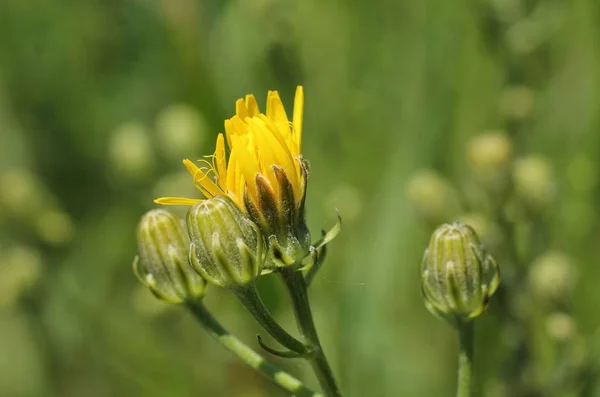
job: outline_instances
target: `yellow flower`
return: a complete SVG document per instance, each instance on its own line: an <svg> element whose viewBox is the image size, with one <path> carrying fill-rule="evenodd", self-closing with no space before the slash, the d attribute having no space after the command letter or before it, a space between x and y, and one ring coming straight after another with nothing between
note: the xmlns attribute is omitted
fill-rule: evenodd
<svg viewBox="0 0 600 397"><path fill-rule="evenodd" d="M236 102L236 114L225 122L225 137L220 133L217 139L216 149L211 162L199 160L206 165L202 168L186 158L183 162L193 178L194 184L206 198L222 195L227 195L257 224L271 243L275 260L286 264L297 261L307 254L310 237L304 221L304 205L308 172L301 154L301 145L304 92L300 85L296 90L292 121L289 120L279 95L278 91L269 91L267 96L266 113L261 113L254 96L250 94ZM155 199L156 203L168 205L193 205L203 199L173 197ZM229 156L226 155L225 139L229 148Z"/></svg>

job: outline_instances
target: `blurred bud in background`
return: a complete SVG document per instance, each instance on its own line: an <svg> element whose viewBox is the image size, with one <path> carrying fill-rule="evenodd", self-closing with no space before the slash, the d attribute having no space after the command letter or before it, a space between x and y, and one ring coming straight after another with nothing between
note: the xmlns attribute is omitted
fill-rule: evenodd
<svg viewBox="0 0 600 397"><path fill-rule="evenodd" d="M528 118L532 113L535 103L535 92L530 87L524 86L509 86L503 90L500 99L499 106L500 114L510 120L515 120L519 121Z"/></svg>
<svg viewBox="0 0 600 397"><path fill-rule="evenodd" d="M501 191L506 187L509 177L509 166L512 159L513 148L512 143L506 134L502 131L487 131L480 135L473 137L469 142L467 146L467 154L468 160L476 177L483 184L489 189L493 191Z"/></svg>
<svg viewBox="0 0 600 397"><path fill-rule="evenodd" d="M495 293L500 281L498 267L493 257L484 250L474 230L469 226L458 223L441 225L432 235L429 245L425 252L421 267L421 283L426 306L434 315L441 317L452 322L469 320L481 314L486 308L490 298Z"/></svg>
<svg viewBox="0 0 600 397"><path fill-rule="evenodd" d="M551 164L544 156L533 154L518 159L514 162L513 169L513 177L514 187L517 194L529 207L530 209L540 211L546 209L549 204L553 202L557 193L557 185L553 168Z"/></svg>
<svg viewBox="0 0 600 397"><path fill-rule="evenodd" d="M566 313L560 312L555 312L548 315L545 325L547 334L555 341L561 343L567 342L572 339L577 335L577 331L575 322L572 316Z"/></svg>
<svg viewBox="0 0 600 397"><path fill-rule="evenodd" d="M228 196L215 196L209 199L204 200L190 208L187 217L188 232L192 243L190 251L190 261L194 269L208 281L218 286L228 288L248 285L254 282L260 274L268 252L264 238L257 227L239 208Z"/></svg>
<svg viewBox="0 0 600 397"><path fill-rule="evenodd" d="M37 216L47 208L48 203L52 201L47 190L38 176L27 170L23 169L14 169L0 174L0 202L4 211L13 216L25 219L29 219Z"/></svg>
<svg viewBox="0 0 600 397"><path fill-rule="evenodd" d="M190 183L190 174L184 169L163 175L159 178L153 187L151 197L165 197L173 194L176 191L178 196L187 197L199 197L200 195L196 187ZM172 206L173 210L177 212L179 208ZM182 214L185 215L187 208L181 207L185 209Z"/></svg>
<svg viewBox="0 0 600 397"><path fill-rule="evenodd" d="M7 216L16 218L33 231L38 238L44 243L55 247L64 246L72 240L75 232L75 228L70 215L58 208L58 201L36 174L24 169L14 169L0 174L0 212Z"/></svg>
<svg viewBox="0 0 600 397"><path fill-rule="evenodd" d="M12 246L0 251L0 309L12 306L24 292L28 291L36 282L40 277L42 269L42 262L41 255L36 249L26 246Z"/></svg>
<svg viewBox="0 0 600 397"><path fill-rule="evenodd" d="M159 148L168 159L179 162L181 158L188 158L200 152L200 148L205 140L207 132L206 122L203 116L196 110L192 107L184 104L176 104L168 107L161 111L156 120L156 131Z"/></svg>
<svg viewBox="0 0 600 397"><path fill-rule="evenodd" d="M406 184L406 194L409 202L417 214L427 222L434 224L438 224L449 220L458 213L460 207L458 197L456 192L446 177L436 171L428 169L423 169L417 171Z"/></svg>
<svg viewBox="0 0 600 397"><path fill-rule="evenodd" d="M553 35L554 35L561 26L564 19L564 6L556 2L538 2L534 10L525 18L523 18L509 26L506 32L506 40L511 50L518 54L528 54L536 50Z"/></svg>
<svg viewBox="0 0 600 397"><path fill-rule="evenodd" d="M505 23L512 23L520 19L525 14L526 10L522 0L489 0L494 10L497 19Z"/></svg>
<svg viewBox="0 0 600 397"><path fill-rule="evenodd" d="M109 156L111 165L116 176L125 181L136 181L145 180L150 174L155 164L153 153L152 144L149 134L146 128L143 124L136 122L128 122L117 127L110 138L109 147Z"/></svg>
<svg viewBox="0 0 600 397"><path fill-rule="evenodd" d="M188 300L199 299L203 297L205 290L206 282L193 270L188 261L190 242L183 220L171 212L161 209L156 209L148 212L142 217L138 225L137 234L138 247L140 256L134 260L134 272L138 279L152 291L158 298L171 303L182 303Z"/></svg>
<svg viewBox="0 0 600 397"><path fill-rule="evenodd" d="M331 212L333 208L337 209L340 213L344 215L344 222L351 222L357 219L360 215L363 209L363 199L360 191L356 186L349 184L342 184L334 187L328 195L326 200L324 202L324 209L326 213Z"/></svg>
<svg viewBox="0 0 600 397"><path fill-rule="evenodd" d="M577 283L578 275L577 269L571 260L565 253L558 251L548 251L536 259L529 270L529 284L532 292L540 301L552 304L561 303L569 298Z"/></svg>
<svg viewBox="0 0 600 397"><path fill-rule="evenodd" d="M36 228L37 233L41 240L53 246L62 246L68 244L73 237L75 230L71 217L65 212L51 210L44 213L37 219Z"/></svg>
<svg viewBox="0 0 600 397"><path fill-rule="evenodd" d="M502 238L502 231L498 225L482 212L470 212L458 215L456 219L458 222L472 227L485 245L489 248L493 247L497 247L501 244Z"/></svg>

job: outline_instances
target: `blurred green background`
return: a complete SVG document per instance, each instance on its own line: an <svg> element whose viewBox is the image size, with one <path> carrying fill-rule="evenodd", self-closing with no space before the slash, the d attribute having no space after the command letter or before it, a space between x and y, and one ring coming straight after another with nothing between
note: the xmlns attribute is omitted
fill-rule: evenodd
<svg viewBox="0 0 600 397"><path fill-rule="evenodd" d="M207 336L183 309L156 301L133 277L130 266L136 253L135 224L157 196L197 195L180 160L211 154L224 119L233 114L235 100L252 91L262 105L268 89L278 89L290 110L296 84L306 89L304 156L312 163L307 206L312 234L335 223L336 207L344 218L344 230L330 246L330 257L310 290L317 326L346 396L448 396L454 393L456 344L454 331L423 309L417 268L434 226L440 222L468 218L481 233L505 274L505 288L477 324L478 396L600 396L596 381L600 288L599 171L600 151L600 3L596 0L382 0L378 1L190 0L3 0L0 6L0 397L238 396L251 397L285 395L241 364ZM509 174L532 164L533 174L515 175L515 191L536 196L523 213L518 195L495 196L478 171L498 148L492 143L490 156L472 138L491 129L510 139L509 163L502 163ZM254 347L258 327L229 294L212 287L206 303L229 330ZM275 278L267 276L259 282L267 304L287 328L295 325L283 290ZM317 382L304 362L272 359L316 388ZM512 163L533 153L540 162ZM514 237L516 255L509 254Z"/></svg>

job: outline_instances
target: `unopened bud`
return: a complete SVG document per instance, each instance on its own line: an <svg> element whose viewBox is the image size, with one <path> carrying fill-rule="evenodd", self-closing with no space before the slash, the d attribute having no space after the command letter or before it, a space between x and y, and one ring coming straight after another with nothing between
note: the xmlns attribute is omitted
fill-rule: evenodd
<svg viewBox="0 0 600 397"><path fill-rule="evenodd" d="M138 246L140 255L134 262L134 272L140 281L144 284L159 298L171 303L182 303L187 300L198 299L204 295L206 285L206 281L194 272L188 261L190 242L182 219L168 211L160 209L148 211L140 220L137 231Z"/></svg>
<svg viewBox="0 0 600 397"><path fill-rule="evenodd" d="M233 201L228 196L216 196L196 204L188 211L187 220L189 235L192 242L190 253L190 262L196 271L208 281L216 285L228 288L251 284L260 275L267 253L266 245L264 239L255 223L245 216Z"/></svg>
<svg viewBox="0 0 600 397"><path fill-rule="evenodd" d="M481 314L486 308L490 298L496 290L500 281L498 268L494 258L484 250L474 230L469 226L458 223L441 225L432 235L428 249L426 249L421 266L421 281L426 307L435 315L443 318L453 323L460 321L467 321Z"/></svg>
<svg viewBox="0 0 600 397"><path fill-rule="evenodd" d="M549 205L553 200L556 194L557 188L553 170L549 161L542 156L538 155L531 155L519 159L514 163L513 174L514 184L515 190L521 199L533 209L541 210Z"/></svg>

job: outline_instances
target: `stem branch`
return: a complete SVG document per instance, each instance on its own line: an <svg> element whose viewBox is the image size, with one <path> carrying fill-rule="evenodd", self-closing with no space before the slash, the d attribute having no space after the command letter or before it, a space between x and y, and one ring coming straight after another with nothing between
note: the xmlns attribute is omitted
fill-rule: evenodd
<svg viewBox="0 0 600 397"><path fill-rule="evenodd" d="M280 326L268 311L257 292L255 285L251 285L232 289L239 300L269 334L282 345L296 353L304 354L307 353L307 347L301 342L292 336Z"/></svg>
<svg viewBox="0 0 600 397"><path fill-rule="evenodd" d="M338 386L330 366L327 360L319 340L312 315L307 292L307 285L302 273L292 268L284 268L279 272L289 291L291 297L296 318L300 331L306 342L311 353L307 358L309 360L312 367L324 392L327 397L342 397L342 394Z"/></svg>
<svg viewBox="0 0 600 397"><path fill-rule="evenodd" d="M323 397L320 393L316 393L307 388L303 383L294 377L268 362L261 356L234 336L229 333L210 313L206 308L201 301L189 301L186 306L194 316L211 336L225 348L237 356L245 363L253 368L272 382L291 395L299 397Z"/></svg>

